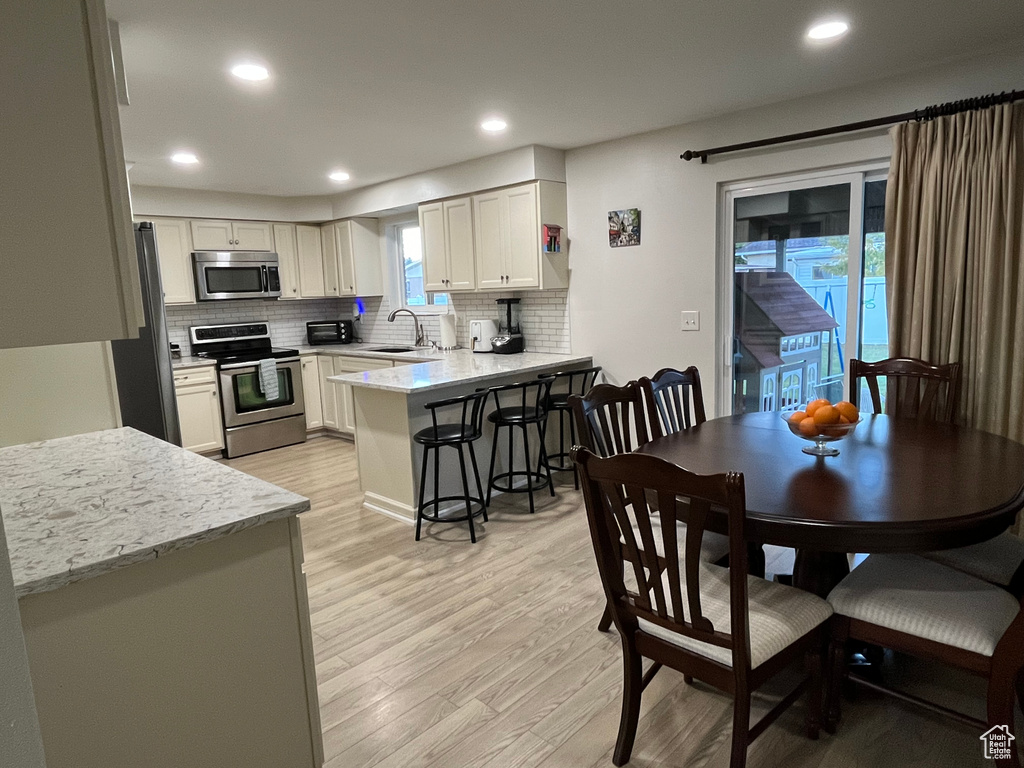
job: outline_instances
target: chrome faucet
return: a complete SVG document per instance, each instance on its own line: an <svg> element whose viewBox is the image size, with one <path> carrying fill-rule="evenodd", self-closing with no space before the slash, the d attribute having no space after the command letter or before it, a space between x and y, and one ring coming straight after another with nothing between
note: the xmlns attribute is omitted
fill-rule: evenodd
<svg viewBox="0 0 1024 768"><path fill-rule="evenodd" d="M419 347L425 345L425 335L423 331L422 326L417 315L410 310L405 308L400 308L391 312L388 318L388 322L393 322L398 314L405 313L409 315L414 319L415 329L415 339L414 346Z"/></svg>

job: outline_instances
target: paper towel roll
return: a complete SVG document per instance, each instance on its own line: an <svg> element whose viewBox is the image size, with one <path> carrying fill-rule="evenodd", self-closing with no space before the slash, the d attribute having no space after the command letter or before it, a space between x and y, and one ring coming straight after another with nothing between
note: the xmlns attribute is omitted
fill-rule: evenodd
<svg viewBox="0 0 1024 768"><path fill-rule="evenodd" d="M456 316L452 314L439 315L440 333L440 341L439 346L444 349L452 349L456 347Z"/></svg>

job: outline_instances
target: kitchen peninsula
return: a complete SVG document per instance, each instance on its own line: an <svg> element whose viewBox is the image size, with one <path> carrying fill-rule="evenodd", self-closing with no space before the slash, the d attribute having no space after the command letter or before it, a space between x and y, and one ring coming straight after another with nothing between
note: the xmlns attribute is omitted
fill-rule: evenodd
<svg viewBox="0 0 1024 768"><path fill-rule="evenodd" d="M355 434L359 476L366 508L409 522L415 521L422 450L412 439L413 434L431 424L429 412L423 407L426 403L468 393L477 389L533 379L540 374L591 366L590 356L525 352L507 355L479 354L465 349L431 354L433 361L331 377L327 381L352 386L355 412ZM461 480L454 452L441 452L441 483L443 488L461 488ZM492 425L485 420L483 437L478 441L478 456L482 473L486 472L491 456ZM506 444L499 447L496 473L507 467ZM432 479L428 477L427 497L432 493Z"/></svg>
<svg viewBox="0 0 1024 768"><path fill-rule="evenodd" d="M47 762L49 768L108 768L115 766L242 768L291 766L317 768L322 764L322 742L300 533L295 515L310 508L307 499L134 430L122 428L0 449L0 499Z"/></svg>

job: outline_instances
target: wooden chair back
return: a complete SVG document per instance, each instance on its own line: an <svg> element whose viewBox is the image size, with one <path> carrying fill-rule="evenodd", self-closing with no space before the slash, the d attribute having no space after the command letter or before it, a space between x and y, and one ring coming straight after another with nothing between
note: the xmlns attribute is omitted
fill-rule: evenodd
<svg viewBox="0 0 1024 768"><path fill-rule="evenodd" d="M747 549L744 538L746 510L743 474L697 475L657 457L630 453L603 459L579 445L571 453L579 471L598 566L614 622L624 635L638 631L640 619L701 642L733 649L734 669L750 669L747 591ZM710 506L729 511L731 633L719 631L702 612L700 584L701 574L700 549ZM663 556L657 555L659 537ZM651 524L660 515L660 526Z"/></svg>
<svg viewBox="0 0 1024 768"><path fill-rule="evenodd" d="M934 365L923 360L912 358L891 358L876 362L866 362L856 359L850 359L851 387L855 404L859 404L859 379L865 379L870 393L874 414L883 413L878 377L886 377L886 401L884 411L893 417L952 423L957 413L961 382L961 363L952 363L945 365Z"/></svg>
<svg viewBox="0 0 1024 768"><path fill-rule="evenodd" d="M604 457L631 452L649 441L641 391L637 382L632 381L621 387L610 384L599 384L590 389L584 396L573 395L569 397L579 443L597 455Z"/></svg>
<svg viewBox="0 0 1024 768"><path fill-rule="evenodd" d="M683 371L667 368L660 369L652 378L642 377L639 382L644 394L650 426L650 435L652 439L684 430L703 423L707 420L705 412L699 372L696 367L691 366Z"/></svg>

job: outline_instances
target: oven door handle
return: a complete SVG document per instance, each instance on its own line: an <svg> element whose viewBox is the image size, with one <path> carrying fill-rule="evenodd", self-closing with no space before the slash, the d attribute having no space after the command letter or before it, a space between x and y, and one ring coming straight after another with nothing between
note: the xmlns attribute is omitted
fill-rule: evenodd
<svg viewBox="0 0 1024 768"><path fill-rule="evenodd" d="M220 366L219 370L223 371L228 370L235 370L243 368L251 368L255 369L259 366L250 361ZM299 357L276 359L277 364L295 363L300 361Z"/></svg>

